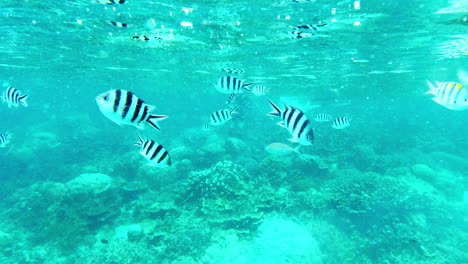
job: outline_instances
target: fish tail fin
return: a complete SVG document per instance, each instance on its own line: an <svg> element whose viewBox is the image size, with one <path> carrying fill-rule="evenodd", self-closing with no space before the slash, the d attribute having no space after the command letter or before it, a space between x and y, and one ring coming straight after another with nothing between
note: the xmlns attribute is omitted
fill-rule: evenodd
<svg viewBox="0 0 468 264"><path fill-rule="evenodd" d="M252 82L250 83L243 84L242 88L250 92L251 92L250 88L247 87L255 83Z"/></svg>
<svg viewBox="0 0 468 264"><path fill-rule="evenodd" d="M133 145L139 146L143 145L144 142L141 136L137 133L138 134L136 134L139 140L140 141L136 143Z"/></svg>
<svg viewBox="0 0 468 264"><path fill-rule="evenodd" d="M230 111L231 116L232 115L238 114L238 113L234 111L238 108L237 107L233 107Z"/></svg>
<svg viewBox="0 0 468 264"><path fill-rule="evenodd" d="M149 115L146 121L153 127L158 130L160 130L160 129L157 124L157 121L159 121L167 118L169 116L163 115Z"/></svg>
<svg viewBox="0 0 468 264"><path fill-rule="evenodd" d="M431 81L427 80L426 79L426 83L429 89L429 90L425 92L425 94L429 94L436 95L436 92L437 88Z"/></svg>
<svg viewBox="0 0 468 264"><path fill-rule="evenodd" d="M271 100L268 100L268 101L273 108L273 111L267 114L269 116L280 116L281 111L278 106L274 104Z"/></svg>
<svg viewBox="0 0 468 264"><path fill-rule="evenodd" d="M26 100L28 96L29 95L23 95L18 98L18 99L21 104L25 107L28 107L28 102L27 104Z"/></svg>

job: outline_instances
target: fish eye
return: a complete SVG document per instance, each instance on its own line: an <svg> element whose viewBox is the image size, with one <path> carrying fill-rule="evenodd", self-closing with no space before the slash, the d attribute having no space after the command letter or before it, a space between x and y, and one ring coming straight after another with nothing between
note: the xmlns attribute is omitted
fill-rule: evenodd
<svg viewBox="0 0 468 264"><path fill-rule="evenodd" d="M104 97L103 95L103 100L106 101L108 101L109 98L106 94Z"/></svg>

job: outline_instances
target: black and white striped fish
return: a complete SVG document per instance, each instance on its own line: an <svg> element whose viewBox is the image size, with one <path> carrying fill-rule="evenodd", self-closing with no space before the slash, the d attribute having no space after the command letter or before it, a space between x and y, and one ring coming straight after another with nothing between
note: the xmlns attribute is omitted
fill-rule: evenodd
<svg viewBox="0 0 468 264"><path fill-rule="evenodd" d="M347 117L337 117L333 122L332 127L336 129L343 129L350 126L351 119Z"/></svg>
<svg viewBox="0 0 468 264"><path fill-rule="evenodd" d="M317 122L327 122L332 120L332 119L331 115L323 113L319 113L315 116L314 120Z"/></svg>
<svg viewBox="0 0 468 264"><path fill-rule="evenodd" d="M255 85L251 88L245 88L245 89L250 91L253 94L257 96L262 96L266 95L269 91L270 89L263 85Z"/></svg>
<svg viewBox="0 0 468 264"><path fill-rule="evenodd" d="M103 93L95 98L100 110L107 118L120 125L131 125L143 130L145 122L146 123L159 130L157 123L157 121L167 118L167 115L159 115L151 114L149 113L155 109L155 107L147 104L131 92L125 90L117 89Z"/></svg>
<svg viewBox="0 0 468 264"><path fill-rule="evenodd" d="M97 0L98 3L103 4L109 5L116 4L124 4L126 0Z"/></svg>
<svg viewBox="0 0 468 264"><path fill-rule="evenodd" d="M143 139L137 134L140 141L134 144L141 147L140 154L144 157L149 161L148 165L152 166L161 167L167 167L171 165L171 158L167 150L161 145L150 139Z"/></svg>
<svg viewBox="0 0 468 264"><path fill-rule="evenodd" d="M142 36L132 36L132 39L137 40L143 41L147 42L151 40L154 40L160 43L164 41L164 39L158 36L150 36L144 35Z"/></svg>
<svg viewBox="0 0 468 264"><path fill-rule="evenodd" d="M240 68L222 68L221 70L225 72L230 74L234 74L235 75L244 73L244 70Z"/></svg>
<svg viewBox="0 0 468 264"><path fill-rule="evenodd" d="M299 39L303 38L307 38L312 36L314 35L310 33L306 33L298 31L292 31L288 33L289 37L293 39L295 38Z"/></svg>
<svg viewBox="0 0 468 264"><path fill-rule="evenodd" d="M225 94L240 93L248 86L254 83L244 83L244 81L237 78L238 77L230 76L224 76L220 78L219 78L217 82L215 84L215 88L220 92Z"/></svg>
<svg viewBox="0 0 468 264"><path fill-rule="evenodd" d="M282 110L277 106L270 100L268 100L273 108L272 112L268 113L269 116L275 116L279 117L281 121L277 123L279 125L285 128L289 131L292 136L289 140L292 142L296 142L302 145L311 145L314 141L314 134L313 129L308 119L304 113L299 109L291 106L285 105L285 110Z"/></svg>
<svg viewBox="0 0 468 264"><path fill-rule="evenodd" d="M235 101L235 97L236 99L237 94L233 93L231 94L230 94L226 103L229 105L233 104Z"/></svg>
<svg viewBox="0 0 468 264"><path fill-rule="evenodd" d="M126 23L119 22L113 21L109 21L110 24L116 27L123 28L128 26L128 24Z"/></svg>
<svg viewBox="0 0 468 264"><path fill-rule="evenodd" d="M218 126L222 125L228 121L232 119L232 115L236 114L235 109L236 111L236 107L233 108L229 110L230 109L227 109L219 110L211 114L209 121L209 124L212 126Z"/></svg>
<svg viewBox="0 0 468 264"><path fill-rule="evenodd" d="M20 104L24 106L24 107L28 107L28 105L25 99L29 96L27 95L22 95L19 90L11 86L9 86L4 89L3 96L2 95L3 102L7 103L9 108L14 107L18 107L19 105Z"/></svg>
<svg viewBox="0 0 468 264"><path fill-rule="evenodd" d="M211 126L209 125L211 124L205 123L204 123L202 127L202 131L206 132L211 131L213 127Z"/></svg>
<svg viewBox="0 0 468 264"><path fill-rule="evenodd" d="M10 143L11 137L12 137L10 133L2 133L4 134L0 134L0 147L6 147L7 144Z"/></svg>
<svg viewBox="0 0 468 264"><path fill-rule="evenodd" d="M299 30L312 29L316 31L317 31L319 27L323 27L327 25L328 24L325 23L321 24L314 25L310 24L307 24L298 26L290 27L296 30Z"/></svg>

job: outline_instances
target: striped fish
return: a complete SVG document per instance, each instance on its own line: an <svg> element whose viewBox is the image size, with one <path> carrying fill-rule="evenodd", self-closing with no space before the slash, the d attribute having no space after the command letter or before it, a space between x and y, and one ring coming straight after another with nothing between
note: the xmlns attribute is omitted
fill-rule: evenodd
<svg viewBox="0 0 468 264"><path fill-rule="evenodd" d="M19 105L20 104L24 106L24 107L28 107L28 105L25 99L29 96L27 95L21 95L20 91L15 88L11 86L9 86L4 89L3 96L2 95L3 102L7 103L9 108L14 107L18 107Z"/></svg>
<svg viewBox="0 0 468 264"><path fill-rule="evenodd" d="M6 147L6 145L10 142L11 138L12 137L10 133L2 133L4 134L0 134L0 147Z"/></svg>
<svg viewBox="0 0 468 264"><path fill-rule="evenodd" d="M313 24L308 24L292 27L292 28L296 30L300 30L309 29L318 30L319 27L323 27L327 25L326 23L322 23L324 24L311 25Z"/></svg>
<svg viewBox="0 0 468 264"><path fill-rule="evenodd" d="M290 31L292 32L288 32L288 34L289 38L294 39L298 38L296 39L307 38L312 36L314 35L310 33L306 33L298 31Z"/></svg>
<svg viewBox="0 0 468 264"><path fill-rule="evenodd" d="M227 73L236 75L244 73L244 70L240 68L222 68L222 72L223 71Z"/></svg>
<svg viewBox="0 0 468 264"><path fill-rule="evenodd" d="M225 94L240 93L242 92L242 89L247 89L245 88L253 83L245 83L241 80L236 77L230 76L224 76L220 78L219 78L216 84L215 83L215 88L220 92Z"/></svg>
<svg viewBox="0 0 468 264"><path fill-rule="evenodd" d="M212 130L212 126L209 125L211 124L205 123L204 123L202 127L202 131L207 132Z"/></svg>
<svg viewBox="0 0 468 264"><path fill-rule="evenodd" d="M117 89L106 92L96 97L96 101L102 114L114 122L120 125L131 125L143 130L143 126L146 123L159 130L160 129L157 124L157 121L167 118L167 115L159 115L151 114L149 113L155 109L155 107L147 104L131 92L124 90Z"/></svg>
<svg viewBox="0 0 468 264"><path fill-rule="evenodd" d="M123 28L128 26L128 24L126 23L119 22L113 21L109 21L110 24L116 27Z"/></svg>
<svg viewBox="0 0 468 264"><path fill-rule="evenodd" d="M350 126L351 119L347 117L337 117L333 122L332 127L336 129L343 129Z"/></svg>
<svg viewBox="0 0 468 264"><path fill-rule="evenodd" d="M314 120L317 122L327 122L332 120L332 117L328 114L323 113L319 113L315 116Z"/></svg>
<svg viewBox="0 0 468 264"><path fill-rule="evenodd" d="M103 4L109 5L116 4L124 4L125 2L125 0L97 0L98 3Z"/></svg>
<svg viewBox="0 0 468 264"><path fill-rule="evenodd" d="M141 147L140 154L144 157L149 161L148 165L152 166L161 167L167 167L171 165L171 159L169 154L167 150L161 145L152 140L148 139L143 139L138 133L137 135L140 141L134 144Z"/></svg>
<svg viewBox="0 0 468 264"><path fill-rule="evenodd" d="M249 91L253 94L257 96L262 96L266 95L269 91L269 90L270 89L263 85L254 85L251 89L249 88L243 88Z"/></svg>
<svg viewBox="0 0 468 264"><path fill-rule="evenodd" d="M209 124L212 126L218 126L222 125L228 121L232 119L232 115L236 114L236 112L234 112L236 108L235 106L234 108L230 109L231 110L227 109L219 110L211 114L209 121Z"/></svg>
<svg viewBox="0 0 468 264"><path fill-rule="evenodd" d="M230 94L226 103L229 105L233 104L235 100L237 94L233 93L234 94Z"/></svg>
<svg viewBox="0 0 468 264"><path fill-rule="evenodd" d="M427 83L429 89L425 94L430 94L434 96L432 99L437 103L447 108L448 109L457 111L462 110L468 109L468 92L466 87L461 84L454 82L436 82L435 84L427 80Z"/></svg>
<svg viewBox="0 0 468 264"><path fill-rule="evenodd" d="M285 110L282 110L277 106L270 100L268 100L272 107L273 107L273 111L266 115L279 117L281 121L277 123L279 125L285 128L290 132L292 136L289 140L292 142L296 142L302 145L311 145L314 141L314 134L313 129L308 119L304 113L299 109L291 106L285 105Z"/></svg>

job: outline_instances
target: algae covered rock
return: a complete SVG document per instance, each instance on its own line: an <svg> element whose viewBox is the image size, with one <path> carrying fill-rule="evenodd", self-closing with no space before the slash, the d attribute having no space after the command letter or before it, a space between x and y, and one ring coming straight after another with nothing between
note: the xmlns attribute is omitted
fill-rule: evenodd
<svg viewBox="0 0 468 264"><path fill-rule="evenodd" d="M97 173L84 173L73 179L67 182L66 185L72 194L85 193L99 194L107 190L112 185L113 179L109 176L105 174Z"/></svg>
<svg viewBox="0 0 468 264"><path fill-rule="evenodd" d="M214 198L222 196L226 196L233 197L242 194L247 181L250 179L250 176L244 168L231 161L220 161L212 167L208 169L199 171L195 171L190 174L188 180L188 196L196 199L209 198Z"/></svg>
<svg viewBox="0 0 468 264"><path fill-rule="evenodd" d="M430 180L436 177L436 171L432 168L425 164L414 164L411 168L412 171L415 176L416 174L416 176L426 180Z"/></svg>
<svg viewBox="0 0 468 264"><path fill-rule="evenodd" d="M143 238L144 234L142 227L138 224L133 224L129 225L119 226L115 229L115 237L119 239L123 239L127 240L131 242L135 242L140 240Z"/></svg>

